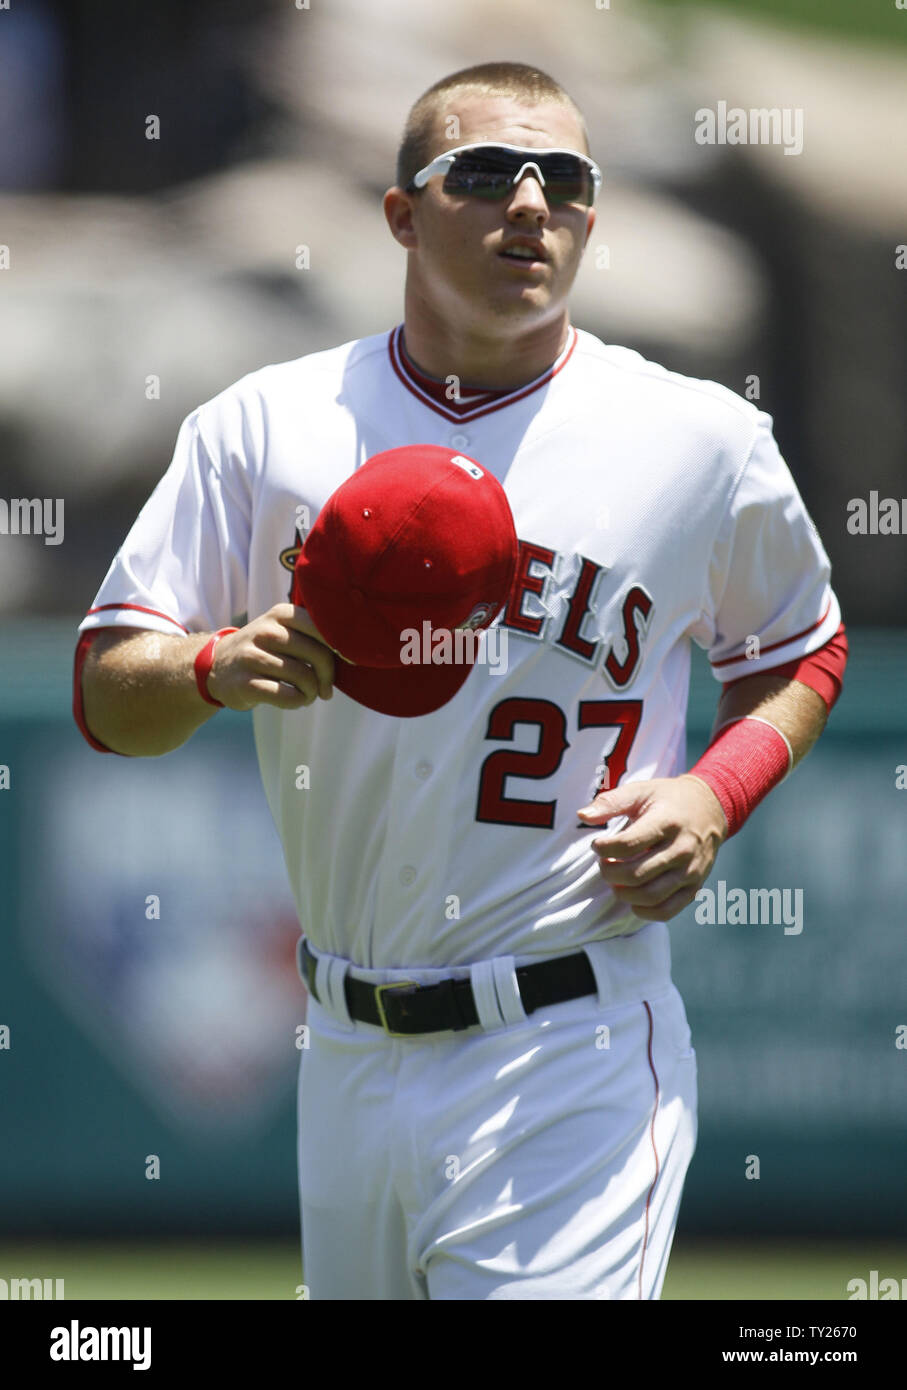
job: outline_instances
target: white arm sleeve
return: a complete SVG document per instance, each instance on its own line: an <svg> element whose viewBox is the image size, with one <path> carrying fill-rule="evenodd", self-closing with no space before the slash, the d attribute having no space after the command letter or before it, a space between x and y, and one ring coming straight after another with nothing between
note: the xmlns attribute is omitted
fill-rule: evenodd
<svg viewBox="0 0 907 1390"><path fill-rule="evenodd" d="M79 631L102 626L131 626L172 633L216 630L246 612L251 515L251 480L237 455L221 456L207 446L200 431L198 410L181 425L171 464L137 518L113 562Z"/></svg>
<svg viewBox="0 0 907 1390"><path fill-rule="evenodd" d="M817 649L830 639L842 621L838 602L830 584L830 562L791 475L773 437L771 417L760 411L754 442L739 478L714 547L709 572L707 603L703 627L713 675L723 682L780 666Z"/></svg>

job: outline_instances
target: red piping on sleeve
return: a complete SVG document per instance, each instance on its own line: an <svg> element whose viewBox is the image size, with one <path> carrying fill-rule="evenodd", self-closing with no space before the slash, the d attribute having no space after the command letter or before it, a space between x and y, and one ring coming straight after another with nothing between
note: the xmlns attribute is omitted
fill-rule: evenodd
<svg viewBox="0 0 907 1390"><path fill-rule="evenodd" d="M189 630L170 615L143 605L128 603L109 603L96 606L88 610L88 617L103 611L134 611L144 613L161 618L172 623L184 633L188 635Z"/></svg>
<svg viewBox="0 0 907 1390"><path fill-rule="evenodd" d="M848 644L843 621L834 635L821 647L807 656L796 659L782 666L774 667L767 673L798 681L814 690L823 699L829 712L840 695L843 683L843 677L848 658ZM723 684L723 688L727 689L750 676L743 676Z"/></svg>
<svg viewBox="0 0 907 1390"><path fill-rule="evenodd" d="M800 639L821 626L824 622L831 606L830 599L825 610L818 620L806 628L778 642L761 647L761 656ZM741 660L741 655L736 655L710 663L716 671L720 668Z"/></svg>

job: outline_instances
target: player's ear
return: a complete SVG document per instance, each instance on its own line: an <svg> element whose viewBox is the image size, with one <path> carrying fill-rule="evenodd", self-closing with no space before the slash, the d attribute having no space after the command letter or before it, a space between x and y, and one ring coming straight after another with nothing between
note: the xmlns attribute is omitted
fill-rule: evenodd
<svg viewBox="0 0 907 1390"><path fill-rule="evenodd" d="M596 221L596 210L590 207L587 211L587 228L584 243L584 250L587 245Z"/></svg>
<svg viewBox="0 0 907 1390"><path fill-rule="evenodd" d="M384 194L383 209L390 230L396 241L408 250L416 248L417 240L413 216L414 208L414 195L409 194L397 186L393 186Z"/></svg>

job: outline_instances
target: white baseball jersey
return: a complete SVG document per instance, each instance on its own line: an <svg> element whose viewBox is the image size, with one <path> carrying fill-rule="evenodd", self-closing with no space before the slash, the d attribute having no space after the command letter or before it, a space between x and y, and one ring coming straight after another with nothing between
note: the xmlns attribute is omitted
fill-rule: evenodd
<svg viewBox="0 0 907 1390"><path fill-rule="evenodd" d="M474 395L466 407L438 405L408 374L400 358L399 328L252 373L187 417L170 467L137 519L80 628L122 625L175 634L216 629L288 600L299 541L329 495L368 457L395 446L437 443L476 460L497 476L508 496L521 546L519 573L510 604L500 618L500 661L479 663L450 703L429 716L400 720L368 711L341 693L296 712L258 705L252 717L262 776L284 850L303 929L315 949L369 968L460 965L506 954L524 958L574 949L594 940L637 932L661 962L668 927L639 920L603 883L589 843L599 831L580 826L575 815L600 786L684 772L690 643L706 648L718 680L766 671L823 646L841 622L828 560L773 437L771 417L714 383L685 378L574 328L558 361L537 380L503 396Z"/></svg>

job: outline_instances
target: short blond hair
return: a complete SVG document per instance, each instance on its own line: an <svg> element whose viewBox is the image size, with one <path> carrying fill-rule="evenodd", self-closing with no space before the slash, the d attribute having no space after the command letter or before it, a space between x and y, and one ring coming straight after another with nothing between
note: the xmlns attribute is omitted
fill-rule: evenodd
<svg viewBox="0 0 907 1390"><path fill-rule="evenodd" d="M557 102L571 108L575 114L583 135L584 152L589 153L588 133L580 110L565 89L546 73L529 65L510 62L494 62L465 68L441 79L426 90L417 100L409 112L397 156L396 181L398 187L406 188L416 172L427 164L439 152L432 147L437 116L445 99L465 91L491 97L496 96L510 97L528 105L543 102Z"/></svg>

